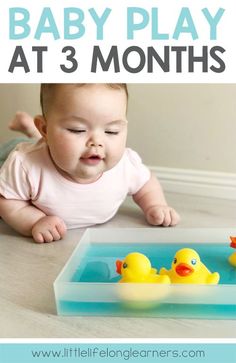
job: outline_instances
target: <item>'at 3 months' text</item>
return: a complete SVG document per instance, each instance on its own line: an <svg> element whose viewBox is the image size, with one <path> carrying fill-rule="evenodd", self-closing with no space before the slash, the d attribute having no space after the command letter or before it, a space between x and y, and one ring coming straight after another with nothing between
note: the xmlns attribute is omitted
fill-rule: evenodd
<svg viewBox="0 0 236 363"><path fill-rule="evenodd" d="M222 73L225 69L225 64L222 58L222 54L226 51L222 46L214 46L210 48L206 45L199 48L192 46L164 46L159 49L151 46L144 49L138 46L129 46L124 51L119 50L118 46L112 45L105 57L99 45L93 47L90 71L92 73L111 71L117 73L125 71L133 74L142 72L153 73L160 71L167 72L174 72L178 73L185 72L191 73L195 71L196 65L204 73L211 71L217 73ZM79 58L78 51L72 46L64 46L61 51L65 56L65 62L59 64L60 70L66 73L71 73L79 71ZM22 69L25 73L29 73L31 65L26 55L22 46L16 46L7 72L14 73L16 69ZM44 73L45 53L49 52L47 46L33 46L31 50L35 55L35 59L31 56L30 61L33 59L36 65L36 73ZM55 62L59 58L54 56ZM84 52L81 51L81 58Z"/></svg>

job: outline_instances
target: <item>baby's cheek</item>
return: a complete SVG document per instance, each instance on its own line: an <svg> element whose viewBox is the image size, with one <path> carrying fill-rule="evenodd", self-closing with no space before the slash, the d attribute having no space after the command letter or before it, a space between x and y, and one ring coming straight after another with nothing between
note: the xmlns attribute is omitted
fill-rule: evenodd
<svg viewBox="0 0 236 363"><path fill-rule="evenodd" d="M113 166L117 164L119 162L123 155L125 151L125 144L115 143L114 143L110 149L108 149L106 153L108 157L107 159L109 159L109 162L113 164Z"/></svg>
<svg viewBox="0 0 236 363"><path fill-rule="evenodd" d="M77 138L76 139L75 135L71 135L69 134L65 136L64 134L62 135L58 135L58 137L56 141L57 148L59 148L63 154L63 151L67 151L65 152L70 153L74 150L75 151L78 147L78 143L79 145Z"/></svg>
<svg viewBox="0 0 236 363"><path fill-rule="evenodd" d="M68 165L73 161L75 157L75 153L73 149L70 145L66 143L62 143L58 142L53 149L52 154L53 157L57 164Z"/></svg>

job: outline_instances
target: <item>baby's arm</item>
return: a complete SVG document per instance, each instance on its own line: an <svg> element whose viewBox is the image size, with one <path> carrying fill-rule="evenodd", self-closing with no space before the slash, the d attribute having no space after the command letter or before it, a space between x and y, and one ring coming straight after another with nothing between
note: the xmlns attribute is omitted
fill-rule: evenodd
<svg viewBox="0 0 236 363"><path fill-rule="evenodd" d="M0 215L4 221L8 224L14 229L23 235L33 237L35 241L40 243L45 242L50 242L61 239L64 235L66 231L66 227L63 221L59 217L53 216L46 216L43 212L26 201L18 200L10 200L3 198L5 197L0 196Z"/></svg>
<svg viewBox="0 0 236 363"><path fill-rule="evenodd" d="M152 175L148 182L135 194L133 196L134 201L141 207L149 224L154 225L172 226L177 224L179 222L180 218L176 211L172 208L168 206L163 193L162 188L159 182L156 177Z"/></svg>

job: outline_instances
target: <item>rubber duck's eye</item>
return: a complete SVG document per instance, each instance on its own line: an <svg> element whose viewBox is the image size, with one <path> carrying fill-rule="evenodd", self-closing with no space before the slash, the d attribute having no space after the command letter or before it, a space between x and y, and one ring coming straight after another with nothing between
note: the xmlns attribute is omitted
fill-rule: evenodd
<svg viewBox="0 0 236 363"><path fill-rule="evenodd" d="M174 258L173 263L176 264L177 262L177 258Z"/></svg>
<svg viewBox="0 0 236 363"><path fill-rule="evenodd" d="M192 265L196 265L197 262L196 259L192 259L191 262Z"/></svg>
<svg viewBox="0 0 236 363"><path fill-rule="evenodd" d="M127 263L123 263L123 268L127 268L128 267Z"/></svg>

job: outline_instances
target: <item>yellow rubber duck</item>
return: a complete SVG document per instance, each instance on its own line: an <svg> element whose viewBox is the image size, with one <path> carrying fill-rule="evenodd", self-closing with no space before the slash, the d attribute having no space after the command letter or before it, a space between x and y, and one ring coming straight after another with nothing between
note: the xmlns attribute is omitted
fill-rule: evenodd
<svg viewBox="0 0 236 363"><path fill-rule="evenodd" d="M211 273L201 261L200 257L196 251L189 248L185 248L180 250L176 253L173 261L170 270L166 270L165 268L161 268L160 273L162 275L168 275L172 283L185 284L218 284L220 277L217 272Z"/></svg>
<svg viewBox="0 0 236 363"><path fill-rule="evenodd" d="M229 263L233 266L236 267L236 252L235 252L231 254L228 259ZM236 237L230 237L231 241L230 247L235 248L236 248Z"/></svg>
<svg viewBox="0 0 236 363"><path fill-rule="evenodd" d="M145 255L137 252L134 252L127 255L123 261L119 260L116 261L116 268L117 273L121 274L122 278L118 282L125 283L150 283L169 284L171 279L166 275L162 274L162 276L158 275L156 269L152 268L150 261Z"/></svg>
<svg viewBox="0 0 236 363"><path fill-rule="evenodd" d="M125 306L132 309L148 309L152 308L161 302L169 294L170 278L166 275L159 276L156 269L152 268L150 261L145 255L137 252L134 252L127 255L123 261L118 260L116 261L117 273L121 274L122 278L120 280L116 290L121 302L125 303ZM153 287L153 283L156 283L155 287Z"/></svg>

